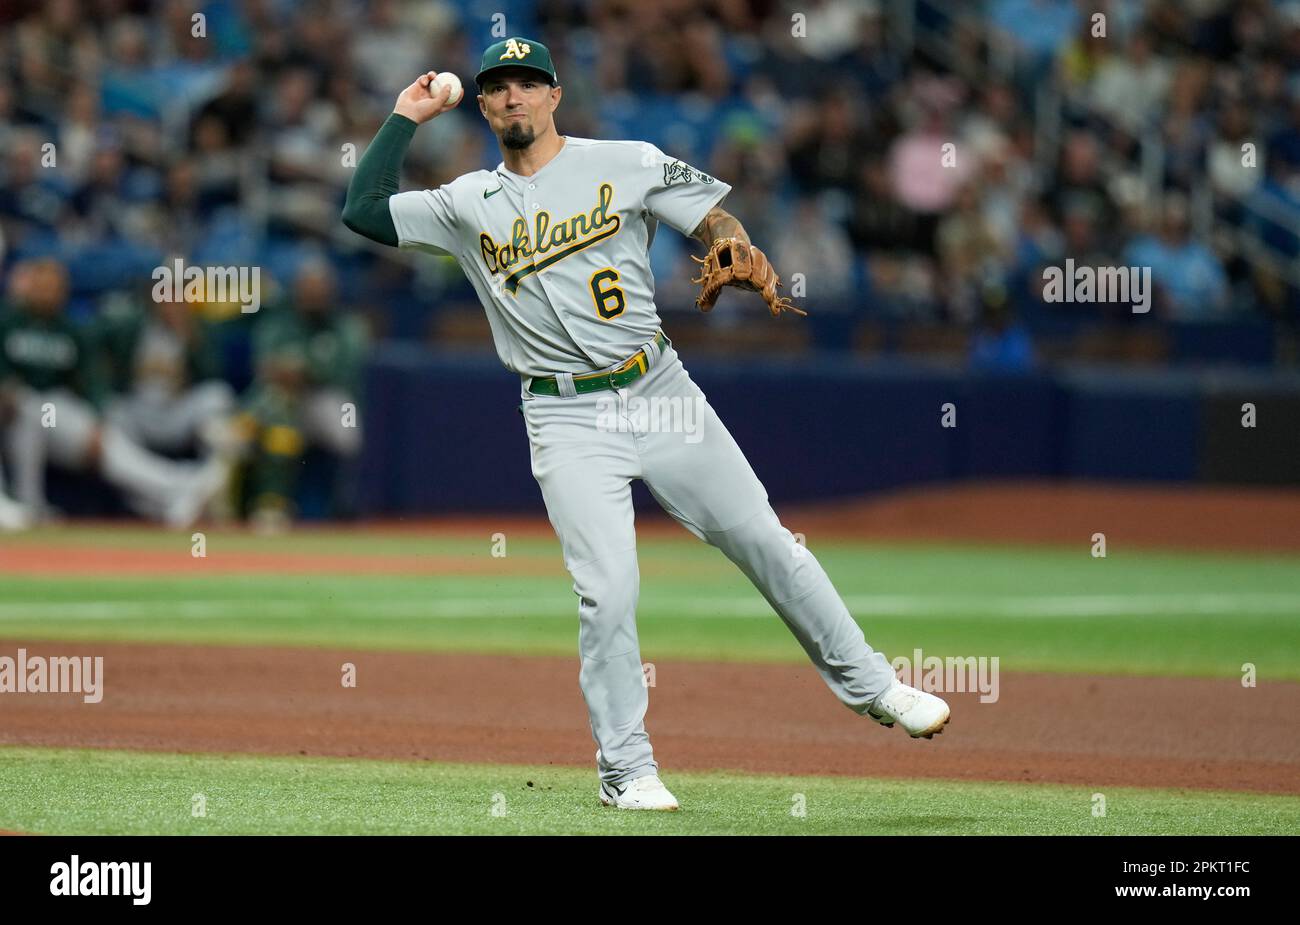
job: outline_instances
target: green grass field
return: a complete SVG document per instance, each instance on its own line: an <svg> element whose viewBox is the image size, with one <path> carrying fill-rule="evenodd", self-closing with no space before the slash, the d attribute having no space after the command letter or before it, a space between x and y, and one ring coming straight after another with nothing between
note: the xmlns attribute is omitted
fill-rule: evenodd
<svg viewBox="0 0 1300 925"><path fill-rule="evenodd" d="M1115 551L1106 559L1091 559L1085 545L1078 549L812 543L813 548L875 646L889 653L1000 656L1002 670L1239 677L1243 662L1255 663L1262 678L1300 680L1300 559L1284 557ZM227 553L317 552L355 557L359 564L386 555L475 557L476 575L431 574L427 577L320 575L201 575L111 578L0 576L0 637L362 647L569 656L576 650L576 603L554 539L511 540L505 558L491 558L489 537L356 536L336 531L271 540L241 535L208 535L208 563ZM687 537L642 541L641 640L647 657L720 660L801 662L805 656L759 595L721 554ZM55 533L50 542L173 551L186 569L193 567L187 535L101 529ZM513 570L522 561L534 573L522 578ZM0 559L7 545L23 539L0 539Z"/></svg>
<svg viewBox="0 0 1300 925"><path fill-rule="evenodd" d="M1093 816L1093 792L1078 787L926 781L674 773L671 784L684 809L677 813L628 813L599 807L593 775L584 769L229 756L167 755L112 751L0 748L0 824L12 829L57 834L645 834L1287 834L1300 830L1300 798L1118 788L1105 790L1105 816ZM193 815L200 804L206 816Z"/></svg>
<svg viewBox="0 0 1300 925"><path fill-rule="evenodd" d="M228 757L0 747L0 829L56 833L543 833L1292 833L1300 829L1300 798L1135 789L1107 791L1107 815L1094 817L1092 794L1076 787L674 773L670 782L685 810L673 815L600 812L591 770L235 756ZM207 563L192 562L188 535L84 528L0 538L0 553L34 542L69 553L86 546L174 553L185 575L97 577L0 575L0 638L323 646L572 656L576 647L576 605L554 539L510 539L506 558L492 558L490 530L480 535L305 533L274 539L209 532ZM1002 670L1239 678L1243 662L1254 662L1262 679L1300 681L1300 557L1111 550L1109 559L1092 559L1084 542L1078 549L810 542L874 645L890 654L999 656ZM722 555L684 536L642 540L641 642L646 658L803 662L803 653L758 595ZM360 574L368 561L392 555L429 557L428 576L203 574L226 553L354 556ZM473 574L437 571L437 556L472 557ZM207 796L207 817L190 814L196 793ZM806 797L806 816L792 815L797 793Z"/></svg>

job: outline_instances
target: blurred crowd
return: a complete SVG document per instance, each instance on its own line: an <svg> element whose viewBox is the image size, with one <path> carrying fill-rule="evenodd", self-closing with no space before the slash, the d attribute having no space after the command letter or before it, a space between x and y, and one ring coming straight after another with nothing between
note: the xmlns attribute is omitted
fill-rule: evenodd
<svg viewBox="0 0 1300 925"><path fill-rule="evenodd" d="M335 440L316 419L354 390L359 354L334 370L319 367L306 347L318 322L351 351L364 337L433 341L440 317L478 304L451 260L413 260L350 235L337 220L351 169L402 87L428 68L455 71L470 88L482 47L505 34L535 35L552 49L565 94L556 122L570 136L645 139L733 184L728 204L788 280L799 273L821 347L849 349L857 321L944 326L967 333L970 362L1007 370L1033 367L1041 332L1059 324L1270 325L1293 330L1300 313L1300 3L1263 0L907 0L303 0L5 0L0 10L0 266L10 316L54 312L111 370L105 395L130 396L149 344L112 348L120 315L136 330L166 329L193 351L193 332L210 325L216 345L202 363L185 353L190 381L226 385L193 400L205 413L257 421L263 437L292 422L282 448L322 444L342 458L356 451L355 432ZM258 265L283 299L263 317L246 318L217 306L159 306L148 299L149 272L174 254L196 265ZM472 98L415 136L403 188L433 187L501 159ZM1078 266L1150 266L1156 292L1150 316L1136 317L1127 305L1043 304L1042 268L1072 259ZM690 241L659 234L652 254L661 313L692 312ZM290 479L263 465L255 510L292 509ZM102 422L147 450L152 435L110 419L108 402L75 385ZM11 362L6 403L10 430L19 405ZM271 349L286 318L297 346ZM725 304L706 323L736 324ZM245 437L242 461L268 445ZM305 394L328 390L316 409Z"/></svg>
<svg viewBox="0 0 1300 925"><path fill-rule="evenodd" d="M362 443L356 400L367 335L358 317L337 311L336 274L325 260L302 260L285 299L260 308L248 339L255 377L241 396L223 373L232 333L246 333L227 321L211 321L181 297L118 301L79 323L68 316L69 274L58 258L21 259L11 268L0 309L0 529L23 529L61 516L46 493L47 466L92 474L114 488L134 512L174 527L188 527L206 515L224 519L247 516L256 528L272 533L286 528L298 512L302 468L313 449L334 462L321 515L347 513L347 464L356 458Z"/></svg>

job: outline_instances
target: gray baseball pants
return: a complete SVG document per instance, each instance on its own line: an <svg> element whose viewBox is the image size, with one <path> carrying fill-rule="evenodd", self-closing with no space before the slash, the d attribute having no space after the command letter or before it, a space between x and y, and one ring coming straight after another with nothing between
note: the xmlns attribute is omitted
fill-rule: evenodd
<svg viewBox="0 0 1300 925"><path fill-rule="evenodd" d="M21 390L13 418L4 432L4 448L12 463L12 488L15 498L37 514L45 510L45 470L47 461L66 468L83 468L91 456L96 434L100 437L99 470L107 481L125 491L128 502L145 516L160 517L179 494L190 487L196 466L172 461L151 454L113 426L102 426L95 408L79 396L65 388L43 392Z"/></svg>
<svg viewBox="0 0 1300 925"><path fill-rule="evenodd" d="M831 690L846 706L863 714L896 677L885 657L870 647L816 558L780 523L748 461L668 344L661 353L652 343L650 371L624 388L564 397L532 395L524 386L522 407L531 449L532 471L540 487L579 600L580 683L589 713L600 779L617 784L658 770L644 722L648 702L635 617L639 588L631 481L642 478L662 508L693 534L721 550L748 577L795 636Z"/></svg>

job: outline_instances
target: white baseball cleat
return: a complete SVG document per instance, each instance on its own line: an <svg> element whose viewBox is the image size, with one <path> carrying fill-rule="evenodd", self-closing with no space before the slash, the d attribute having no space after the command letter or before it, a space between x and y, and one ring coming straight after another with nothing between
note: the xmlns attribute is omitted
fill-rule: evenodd
<svg viewBox="0 0 1300 925"><path fill-rule="evenodd" d="M599 794L600 802L605 806L614 806L621 809L629 809L675 811L679 809L679 805L675 798L656 775L646 775L620 785L601 782Z"/></svg>
<svg viewBox="0 0 1300 925"><path fill-rule="evenodd" d="M898 722L911 737L923 737L929 739L942 732L950 717L949 707L943 699L895 680L893 686L879 696L875 702L874 707L867 715L878 723L888 728Z"/></svg>

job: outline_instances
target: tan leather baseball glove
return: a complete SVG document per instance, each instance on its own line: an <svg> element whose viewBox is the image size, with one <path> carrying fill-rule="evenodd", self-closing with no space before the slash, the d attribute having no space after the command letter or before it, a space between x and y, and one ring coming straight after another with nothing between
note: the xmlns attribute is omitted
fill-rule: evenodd
<svg viewBox="0 0 1300 925"><path fill-rule="evenodd" d="M722 288L727 285L761 293L774 317L785 311L806 315L805 311L793 305L789 299L778 294L780 279L765 254L758 248L733 237L715 239L704 259L692 256L701 265L699 277L691 281L702 285L701 293L696 302L698 308L705 313L712 309Z"/></svg>

